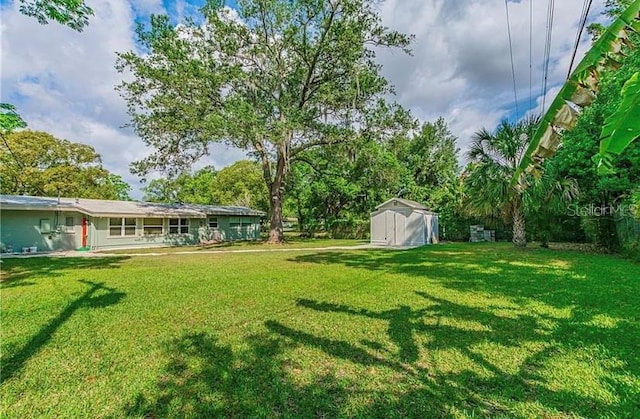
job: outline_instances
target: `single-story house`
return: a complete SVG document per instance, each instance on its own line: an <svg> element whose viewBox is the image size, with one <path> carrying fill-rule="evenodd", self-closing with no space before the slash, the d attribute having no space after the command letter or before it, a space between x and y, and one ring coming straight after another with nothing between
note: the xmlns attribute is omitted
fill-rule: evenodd
<svg viewBox="0 0 640 419"><path fill-rule="evenodd" d="M135 201L123 201L74 198L56 198L28 196L0 195L0 247L3 252L54 251L58 250L150 247L195 244L204 242L260 239L260 222L263 212L243 207L182 204L166 204Z"/></svg>
<svg viewBox="0 0 640 419"><path fill-rule="evenodd" d="M377 245L400 246L416 246L437 243L439 239L438 214L429 210L426 206L414 201L400 198L393 198L377 206L371 217L371 243Z"/></svg>

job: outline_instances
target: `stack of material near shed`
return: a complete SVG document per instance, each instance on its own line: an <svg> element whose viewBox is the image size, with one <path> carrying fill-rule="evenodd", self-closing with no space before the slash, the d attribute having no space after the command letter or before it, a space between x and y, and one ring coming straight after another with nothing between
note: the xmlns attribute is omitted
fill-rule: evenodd
<svg viewBox="0 0 640 419"><path fill-rule="evenodd" d="M489 242L495 242L495 230L485 230L483 231L484 237L484 241Z"/></svg>
<svg viewBox="0 0 640 419"><path fill-rule="evenodd" d="M485 230L483 225L470 225L470 242L495 242L495 230Z"/></svg>
<svg viewBox="0 0 640 419"><path fill-rule="evenodd" d="M484 230L484 226L482 225L471 225L470 228L470 242L481 242L485 241Z"/></svg>

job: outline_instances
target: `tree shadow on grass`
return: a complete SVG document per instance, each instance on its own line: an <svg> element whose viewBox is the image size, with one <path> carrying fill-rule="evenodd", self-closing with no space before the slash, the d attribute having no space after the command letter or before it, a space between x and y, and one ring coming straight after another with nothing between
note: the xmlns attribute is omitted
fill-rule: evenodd
<svg viewBox="0 0 640 419"><path fill-rule="evenodd" d="M581 349L581 343L558 341L555 335L541 329L536 316L504 318L479 308L457 303L417 290L424 303L400 306L396 309L378 310L304 299L298 301L299 308L328 314L345 314L388 323L387 335L398 351L386 350L386 338L377 342L339 339L322 333L306 331L273 319L263 322L267 332L248 336L238 345L226 344L208 333L188 333L168 343L165 349L168 362L155 388L138 394L125 408L124 416L166 417L447 417L458 415L490 417L559 416L632 416L639 408L629 387L628 398L613 402L565 388L554 388L545 372L549 370L549 360L557 360L564 352ZM499 362L477 349L477 345L497 345L501 348L517 349L528 343L537 343L539 347L526 354L513 371L506 370ZM465 367L459 368L451 361L452 370L444 369L435 362L424 362L440 350L454 351L468 360ZM470 330L447 323L444 319L472 320L485 326L478 330ZM304 358L295 350L308 348L322 352L324 357ZM389 382L380 388L368 388L369 376L373 379L384 377ZM602 384L624 393L620 383L610 381ZM419 357L407 357L406 348L417 348ZM527 414L513 410L516 404L525 404L527 409ZM621 366L609 366L613 374ZM305 350L305 357L315 355Z"/></svg>
<svg viewBox="0 0 640 419"><path fill-rule="evenodd" d="M633 283L629 277L621 277L621 289L609 283L612 297L623 299L622 306L614 301L594 303L594 289L604 288L607 277L600 279L597 268L579 266L577 260L553 261L546 255L495 252L489 248L480 255L460 250L428 254L422 251L325 253L299 256L292 260L303 263L341 264L348 267L408 275L413 290L407 301L392 307L370 303L345 303L342 295L340 302L298 299L296 319L269 318L264 321L265 332L244 337L238 334L240 343L234 345L207 333L188 333L166 345L167 366L155 387L139 393L126 407L123 415L153 417L445 417L457 416L508 417L634 417L640 415L638 380L640 366L636 351L639 327L627 305L638 297L624 297ZM345 313L360 324L387 322L387 330L378 339L355 332L349 337L336 338L336 329L345 325ZM301 328L301 318L315 319L319 316L325 319ZM384 275L371 279L385 281ZM560 267L545 266L548 261ZM370 385L377 380L383 384Z"/></svg>
<svg viewBox="0 0 640 419"><path fill-rule="evenodd" d="M53 319L47 324L20 349L15 352L6 354L2 359L2 370L0 376L0 384L8 380L18 373L31 358L35 355L49 342L56 331L79 309L84 307L93 308L104 308L118 303L126 294L118 291L114 288L106 287L103 282L98 283L87 280L78 281L90 287L84 293L70 303Z"/></svg>
<svg viewBox="0 0 640 419"><path fill-rule="evenodd" d="M419 289L415 293L431 303L428 308L408 309L401 307L381 312L325 302L298 300L299 306L322 312L344 313L389 321L388 337L398 349L395 360L402 363L411 360L402 356L403 348L419 346L415 336L423 334L430 338L424 346L425 351L454 350L494 376L489 379L467 371L465 380L460 381L460 374L437 374L440 380L449 381L461 388L469 382L469 393L503 397L505 381L509 383L509 399L526 402L538 402L550 409L572 415L590 416L614 413L625 416L640 415L640 359L637 355L640 332L639 312L640 302L640 268L635 264L602 256L591 259L581 254L559 254L544 250L524 252L492 247L473 249L462 247L458 249L417 249L405 252L374 251L353 253L337 252L298 256L290 260L301 263L338 264L352 269L380 271L416 279L415 286L419 288L441 290L438 295L450 295L449 300ZM571 387L548 382L548 372L541 372L566 358L571 362L586 365L600 371L597 385L609 396L599 399L565 389ZM486 343L504 348L516 348L525 344L537 344L544 348L527 357L521 364L517 374L506 374L472 348ZM472 330L440 324L439 318L482 325L485 330ZM583 378L578 374L565 377L579 383ZM298 335L311 346L318 342ZM596 351L597 355L579 355L585 351ZM295 336L297 332L289 330L285 336ZM420 324L420 317L431 319ZM476 301L470 301L469 296L477 296ZM554 385L563 389L550 390Z"/></svg>
<svg viewBox="0 0 640 419"><path fill-rule="evenodd" d="M528 415L514 412L513 403L539 404L541 415L594 417L608 413L626 413L617 406L608 405L599 400L565 390L551 390L538 371L544 367L545 360L555 355L556 347L546 348L527 358L516 373L508 374L496 367L480 355L467 351L479 366L488 368L489 372L482 373L469 369L458 371L442 371L415 363L401 362L397 358L381 355L358 343L322 336L296 329L274 320L264 322L268 332L247 337L240 346L231 346L206 333L188 333L168 343L165 349L168 362L155 387L141 392L126 405L123 415L129 417L376 417L384 418L403 417L450 417L456 414L486 417L515 417ZM325 358L318 358L312 367L304 367L306 363L315 361L295 358L295 348L312 348L325 353ZM369 375L373 378L387 376L390 382L381 388L368 387ZM358 376L340 374L342 368L350 369L349 364L362 372ZM465 348L464 344L451 343L452 347Z"/></svg>
<svg viewBox="0 0 640 419"><path fill-rule="evenodd" d="M339 371L320 371L310 377L298 377L305 374L299 361L290 356L290 351L302 346L311 346L326 352L333 357L373 369L384 369L415 377L415 373L399 363L375 356L349 343L316 336L292 329L274 321L267 321L267 333L249 336L240 349L221 343L217 338L205 333L187 334L169 343L165 349L170 360L153 391L138 394L125 408L123 416L152 418L161 417L363 417L442 417L442 404L449 402L436 386L426 386L407 394L365 389L366 376L358 383L338 375ZM420 392L422 399L416 397Z"/></svg>
<svg viewBox="0 0 640 419"><path fill-rule="evenodd" d="M296 366L283 355L292 346L283 339L266 334L247 337L246 349L234 351L231 346L219 342L217 338L205 333L188 333L168 343L165 349L170 360L153 393L147 394L140 393L125 407L124 416L149 417L272 417L276 416L314 417L319 416L321 412L333 417L337 416L342 398L347 390L328 375L314 384L297 386L293 384L287 371Z"/></svg>
<svg viewBox="0 0 640 419"><path fill-rule="evenodd" d="M614 380L610 377L630 378L628 367L637 371L637 363L631 362L608 366L608 371L600 377L600 387L618 391L619 399L617 403L564 387L556 388L557 383L548 381L549 362L558 362L562 355L598 345L598 339L575 342L558 341L559 337L566 335L565 327L574 327L559 324L557 333L542 330L536 316L519 316L515 318L504 318L481 309L453 302L421 292L416 292L430 304L427 308L414 309L406 306L380 312L323 302L299 300L300 306L316 311L364 316L374 320L383 319L389 323L387 334L399 351L388 350L384 358L369 352L367 347L382 348L384 343L373 345L366 341L360 344L319 336L287 326L280 322L269 321L265 324L269 330L296 343L319 349L332 357L363 365L389 368L416 382L407 395L392 403L379 401L366 407L367 416L372 412L401 412L405 415L420 414L422 408L438 406L430 415L451 415L456 409L485 416L513 415L512 406L517 403L529 405L538 404L542 409L541 413L588 417L611 414L633 416L633 412L640 413L640 405L634 399L634 387L627 381ZM486 357L493 351L482 352L482 346L489 346L505 352L520 351L525 355L515 370L504 369L499 360ZM428 363L423 359L432 357L436 353L456 353L465 360L463 369L452 359L444 370L436 362ZM480 323L483 327L478 330L470 330L455 324L440 322L441 318ZM420 363L407 359L403 354L405 347L416 348L424 356ZM592 331L585 327L572 333L589 336ZM535 345L536 349L527 354L526 345ZM419 343L418 335L428 338L424 344ZM567 378L579 381L584 377L577 375ZM629 333L624 327L619 333Z"/></svg>
<svg viewBox="0 0 640 419"><path fill-rule="evenodd" d="M402 305L397 308L379 312L363 309L357 310L345 305L340 305L303 299L297 301L298 306L325 312L343 313L375 319L385 320L389 323L388 330L388 337L399 347L398 357L401 362L414 362L418 360L419 350L418 346L413 338L414 331L420 328L419 321L426 313L427 309L415 310L406 305Z"/></svg>
<svg viewBox="0 0 640 419"><path fill-rule="evenodd" d="M47 257L15 258L3 259L1 264L2 274L0 278L0 289L32 285L36 284L33 279L39 277L57 277L70 270L85 269L114 269L119 268L122 263L130 257L117 257L79 257L75 258L59 257Z"/></svg>
<svg viewBox="0 0 640 419"><path fill-rule="evenodd" d="M528 249L523 251L503 246L457 246L450 248L420 248L404 251L377 250L354 252L329 252L299 255L288 260L298 263L328 265L339 265L349 268L384 272L390 274L400 274L417 280L416 285L421 283L436 284L456 291L479 293L509 298L517 302L536 301L558 308L572 307L575 313L586 315L605 314L612 317L624 318L636 322L640 321L640 312L634 308L640 307L640 265L605 255L587 255L576 252L556 252L546 249Z"/></svg>

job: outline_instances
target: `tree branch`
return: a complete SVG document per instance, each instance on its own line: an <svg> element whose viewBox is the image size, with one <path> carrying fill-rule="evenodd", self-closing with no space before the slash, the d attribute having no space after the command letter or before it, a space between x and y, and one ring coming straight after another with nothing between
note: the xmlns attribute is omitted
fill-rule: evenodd
<svg viewBox="0 0 640 419"><path fill-rule="evenodd" d="M324 44L326 37L330 30L333 24L334 19L337 11L337 6L338 2L335 5L331 3L331 12L328 19L328 22L323 32L321 33L319 42L318 43L318 47L312 59L311 65L309 65L308 70L300 97L300 101L298 107L300 109L302 109L307 100L307 92L309 88L310 82L312 78L315 71L320 54L322 52Z"/></svg>

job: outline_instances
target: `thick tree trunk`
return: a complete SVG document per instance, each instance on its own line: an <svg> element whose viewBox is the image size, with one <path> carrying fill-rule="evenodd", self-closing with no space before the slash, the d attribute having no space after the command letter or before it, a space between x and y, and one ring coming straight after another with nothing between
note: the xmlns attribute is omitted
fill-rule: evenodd
<svg viewBox="0 0 640 419"><path fill-rule="evenodd" d="M283 223L282 200L283 196L285 172L286 166L285 161L285 157L282 152L278 152L278 157L273 180L269 185L270 197L270 205L271 211L269 239L268 237L267 243L272 244L281 244L284 242Z"/></svg>
<svg viewBox="0 0 640 419"><path fill-rule="evenodd" d="M522 206L522 202L521 197L518 197L513 207L513 236L512 240L513 244L517 247L526 247L527 242L526 241L525 218Z"/></svg>
<svg viewBox="0 0 640 419"><path fill-rule="evenodd" d="M270 189L271 201L271 207L270 228L269 237L267 243L272 244L280 244L284 242L283 225L282 202L282 182L273 182Z"/></svg>

